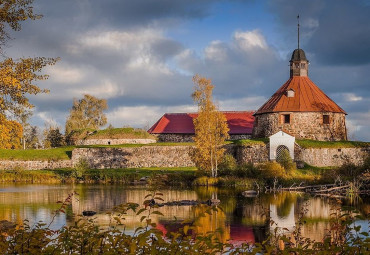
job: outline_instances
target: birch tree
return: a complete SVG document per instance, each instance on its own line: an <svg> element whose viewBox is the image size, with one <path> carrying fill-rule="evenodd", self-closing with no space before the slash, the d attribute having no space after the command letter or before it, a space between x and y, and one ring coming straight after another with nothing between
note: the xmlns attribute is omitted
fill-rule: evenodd
<svg viewBox="0 0 370 255"><path fill-rule="evenodd" d="M195 138L194 136L195 147L192 156L193 160L198 168L199 169L210 173L212 177L217 177L218 165L222 158L225 150L223 147L225 140L229 137L228 133L229 129L227 124L225 115L219 111L213 101L212 92L214 87L209 79L196 75L193 77L194 87L194 91L192 95L194 102L198 104L198 117L193 119L195 130Z"/></svg>

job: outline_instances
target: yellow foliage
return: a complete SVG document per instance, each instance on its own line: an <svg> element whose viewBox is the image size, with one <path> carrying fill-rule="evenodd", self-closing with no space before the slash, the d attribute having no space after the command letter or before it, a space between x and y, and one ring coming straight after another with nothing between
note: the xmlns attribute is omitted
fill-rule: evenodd
<svg viewBox="0 0 370 255"><path fill-rule="evenodd" d="M22 127L18 122L10 120L7 120L4 116L0 114L0 148L5 149L19 149L21 146L21 140L23 132L23 128Z"/></svg>
<svg viewBox="0 0 370 255"><path fill-rule="evenodd" d="M221 147L229 136L228 135L229 128L228 128L225 115L222 112L218 111L212 100L212 91L214 87L211 83L211 80L196 75L192 78L195 85L194 92L192 95L193 100L198 104L198 117L194 119L195 135L194 140L195 144L195 148L192 155L193 160L198 168L202 170L211 172L212 177L216 177L218 165L221 161L225 150Z"/></svg>
<svg viewBox="0 0 370 255"><path fill-rule="evenodd" d="M262 173L262 177L267 178L273 178L275 177L280 178L285 177L285 170L280 164L275 161L268 161L270 162L266 162L260 165L259 168L260 169Z"/></svg>

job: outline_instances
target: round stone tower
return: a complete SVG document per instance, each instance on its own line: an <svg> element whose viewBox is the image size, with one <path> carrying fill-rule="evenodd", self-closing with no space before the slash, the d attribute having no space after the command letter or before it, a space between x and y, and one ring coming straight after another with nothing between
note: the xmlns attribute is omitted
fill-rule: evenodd
<svg viewBox="0 0 370 255"><path fill-rule="evenodd" d="M279 131L283 131L299 139L309 139L327 141L347 140L347 136L345 118L346 112L341 108L311 81L308 76L308 61L303 50L298 48L294 50L290 62L290 79L278 89L266 103L260 107L254 115L255 117L253 132L253 137L268 137Z"/></svg>

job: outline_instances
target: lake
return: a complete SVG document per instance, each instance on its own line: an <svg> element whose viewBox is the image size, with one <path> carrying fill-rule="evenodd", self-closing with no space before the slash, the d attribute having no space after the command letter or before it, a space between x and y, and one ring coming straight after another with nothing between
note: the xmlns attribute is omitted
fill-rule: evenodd
<svg viewBox="0 0 370 255"><path fill-rule="evenodd" d="M350 199L342 199L342 204L332 199L320 197L313 197L304 193L291 193L287 192L274 194L262 194L253 198L246 198L241 195L242 190L232 188L228 189L223 189L212 187L196 187L185 189L168 188L159 190L163 193L163 201L198 200L205 201L213 197L220 198L222 211L197 219L201 226L195 230L199 233L204 233L221 229L221 238L225 241L231 239L235 242L260 242L264 240L269 232L273 230L276 226L286 228L292 232L299 215L303 210L307 211L304 217L306 223L302 229L302 235L318 241L323 238L325 230L329 228L330 213L343 206L353 206L363 215L368 215L370 211L370 204L369 197ZM87 185L83 184L67 185L12 184L11 184L0 184L0 219L20 223L25 219L29 220L31 225L39 221L49 223L53 220L51 228L56 229L73 223L84 210L92 210L98 212L94 217L97 223L102 227L109 226L112 218L107 214L114 206L128 202L143 203L145 195L149 194L148 188L143 186L104 185ZM157 228L163 231L174 230L181 225L175 221L175 216L178 220L195 219L208 208L204 206L164 206L159 208L163 215L153 215L152 219L157 224ZM125 221L126 229L129 232L142 225L140 217L130 212ZM56 201L64 201L71 192L77 192L66 212L54 215L60 204ZM357 221L362 227L362 231L369 231L367 221ZM268 220L268 216L276 223L271 227Z"/></svg>

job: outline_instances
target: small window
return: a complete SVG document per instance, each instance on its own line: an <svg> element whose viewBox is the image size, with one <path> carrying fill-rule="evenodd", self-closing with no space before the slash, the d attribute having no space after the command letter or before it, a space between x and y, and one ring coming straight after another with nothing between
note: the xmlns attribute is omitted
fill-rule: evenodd
<svg viewBox="0 0 370 255"><path fill-rule="evenodd" d="M299 63L295 63L295 68L299 68Z"/></svg>
<svg viewBox="0 0 370 255"><path fill-rule="evenodd" d="M108 141L108 145L111 145L111 143L112 142Z"/></svg>
<svg viewBox="0 0 370 255"><path fill-rule="evenodd" d="M284 114L282 115L281 116L281 124L290 124L290 114Z"/></svg>
<svg viewBox="0 0 370 255"><path fill-rule="evenodd" d="M287 97L294 97L294 95L295 93L293 89L289 89L288 91L287 89L286 95L287 93Z"/></svg>
<svg viewBox="0 0 370 255"><path fill-rule="evenodd" d="M255 117L255 124L257 127L258 123L258 117Z"/></svg>
<svg viewBox="0 0 370 255"><path fill-rule="evenodd" d="M305 63L301 63L301 68L305 68Z"/></svg>
<svg viewBox="0 0 370 255"><path fill-rule="evenodd" d="M329 115L323 115L323 124L329 124L330 120Z"/></svg>

